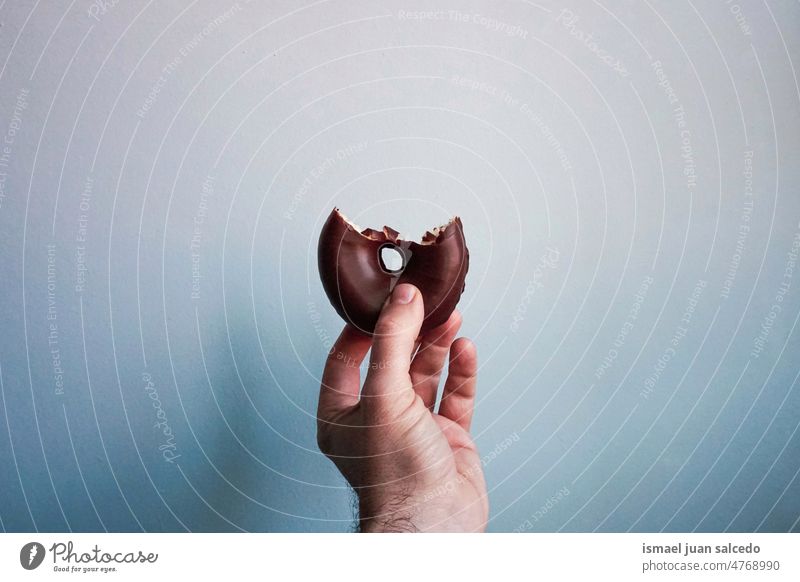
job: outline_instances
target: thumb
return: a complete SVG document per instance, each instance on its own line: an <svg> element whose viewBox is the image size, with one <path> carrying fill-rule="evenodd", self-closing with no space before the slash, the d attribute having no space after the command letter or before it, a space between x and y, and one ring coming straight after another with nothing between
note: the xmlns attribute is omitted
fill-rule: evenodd
<svg viewBox="0 0 800 582"><path fill-rule="evenodd" d="M409 368L424 316L424 306L421 294L415 286L408 284L399 284L394 289L380 315L375 328L369 368L362 395L367 406L375 406L384 412L402 411L411 404L415 396L409 374Z"/></svg>

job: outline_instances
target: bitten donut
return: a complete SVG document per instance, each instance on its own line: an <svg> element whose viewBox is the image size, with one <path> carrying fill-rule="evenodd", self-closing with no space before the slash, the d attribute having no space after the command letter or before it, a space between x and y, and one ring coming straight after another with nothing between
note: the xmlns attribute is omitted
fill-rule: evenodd
<svg viewBox="0 0 800 582"><path fill-rule="evenodd" d="M342 318L364 332L372 334L382 307L386 299L397 284L408 283L415 285L422 293L425 309L422 331L433 328L445 322L456 307L464 289L469 262L469 255L460 218L455 217L446 224L426 232L420 242L402 240L394 229L385 226L380 231L368 228L362 230L344 217L335 207L321 230L318 246L318 264L320 276L325 292L336 311ZM387 252L402 260L399 265L387 264Z"/></svg>

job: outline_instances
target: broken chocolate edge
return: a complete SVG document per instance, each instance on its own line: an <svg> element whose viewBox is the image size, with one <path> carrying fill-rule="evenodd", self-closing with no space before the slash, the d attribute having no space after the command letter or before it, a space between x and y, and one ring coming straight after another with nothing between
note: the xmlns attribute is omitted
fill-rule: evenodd
<svg viewBox="0 0 800 582"><path fill-rule="evenodd" d="M385 225L380 231L369 227L362 229L343 214L338 207L333 207L334 214L344 222L348 229L370 240L378 242L390 242L397 245L403 243L414 242L421 245L432 245L438 243L452 226L463 228L459 216L454 216L445 224L433 228L426 231L419 241L408 241L400 238L400 233Z"/></svg>

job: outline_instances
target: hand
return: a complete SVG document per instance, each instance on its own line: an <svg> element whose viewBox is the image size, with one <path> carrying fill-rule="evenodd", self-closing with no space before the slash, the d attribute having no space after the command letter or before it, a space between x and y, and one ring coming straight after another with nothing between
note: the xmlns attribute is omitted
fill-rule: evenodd
<svg viewBox="0 0 800 582"><path fill-rule="evenodd" d="M477 357L474 345L466 337L453 341L461 323L460 313L454 312L447 322L418 338L424 312L422 295L413 285L401 284L396 287L383 309L372 338L347 325L329 354L322 380L318 411L318 441L320 448L336 465L358 495L360 531L484 531L488 516L488 501L480 457L469 433L476 389ZM442 368L449 352L449 369L438 413L433 412ZM368 372L361 394L359 368L370 346L371 352Z"/></svg>

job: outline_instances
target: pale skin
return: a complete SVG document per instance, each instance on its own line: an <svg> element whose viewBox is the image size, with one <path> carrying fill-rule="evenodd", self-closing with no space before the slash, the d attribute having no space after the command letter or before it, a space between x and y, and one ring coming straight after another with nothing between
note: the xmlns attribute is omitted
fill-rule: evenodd
<svg viewBox="0 0 800 582"><path fill-rule="evenodd" d="M320 448L336 465L355 491L359 502L359 530L366 532L419 531L484 532L488 517L488 501L480 456L469 433L476 393L477 355L474 344L466 338L455 339L461 324L461 316L456 310L444 324L419 336L424 312L423 296L413 285L397 285L384 306L373 336L366 335L347 324L330 352L323 375L318 408L318 441ZM434 411L442 370L449 357L449 366L438 411ZM370 350L369 369L362 389L359 368Z"/></svg>

